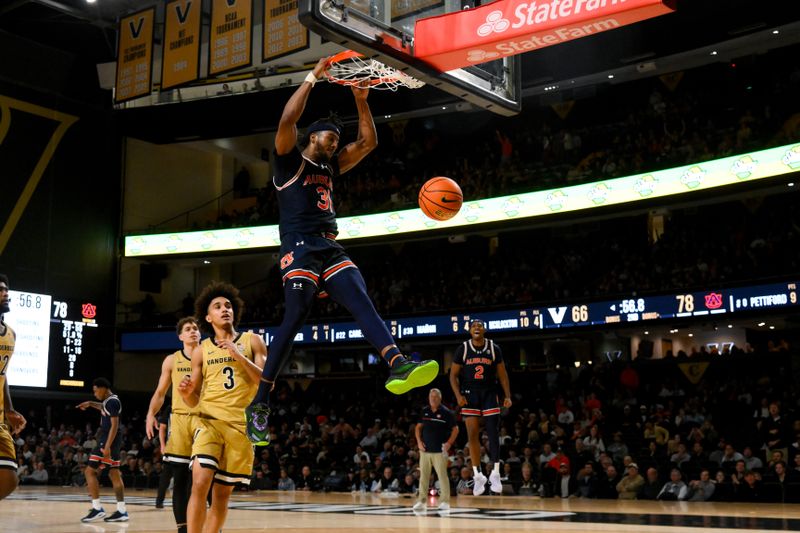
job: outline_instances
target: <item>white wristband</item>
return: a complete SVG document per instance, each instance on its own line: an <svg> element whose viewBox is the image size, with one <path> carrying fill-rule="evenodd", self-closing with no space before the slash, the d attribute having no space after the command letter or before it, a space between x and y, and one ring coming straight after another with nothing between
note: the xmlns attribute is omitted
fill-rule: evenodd
<svg viewBox="0 0 800 533"><path fill-rule="evenodd" d="M308 82L311 84L312 88L318 80L314 74L312 73L314 72L309 72L305 78L304 82Z"/></svg>

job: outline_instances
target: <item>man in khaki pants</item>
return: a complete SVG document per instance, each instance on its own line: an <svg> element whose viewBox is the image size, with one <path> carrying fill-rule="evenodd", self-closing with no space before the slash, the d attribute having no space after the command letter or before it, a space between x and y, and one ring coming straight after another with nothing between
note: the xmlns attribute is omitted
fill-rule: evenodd
<svg viewBox="0 0 800 533"><path fill-rule="evenodd" d="M454 443L458 433L458 428L453 412L442 405L442 395L440 389L432 388L429 394L429 404L423 410L420 422L416 425L415 433L420 453L420 479L417 500L412 509L418 512L427 510L427 497L430 477L431 467L435 468L441 487L440 501L438 511L449 511L450 488L447 467L447 453Z"/></svg>

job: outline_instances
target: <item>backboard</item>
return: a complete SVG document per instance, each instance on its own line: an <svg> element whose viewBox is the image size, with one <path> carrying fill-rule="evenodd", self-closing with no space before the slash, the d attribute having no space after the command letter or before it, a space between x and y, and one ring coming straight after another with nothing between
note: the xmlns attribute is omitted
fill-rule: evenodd
<svg viewBox="0 0 800 533"><path fill-rule="evenodd" d="M482 108L506 116L517 114L521 107L521 64L519 56L512 56L458 69L442 72L413 56L415 22L419 19L445 14L471 7L473 0L299 0L299 19L306 26L324 38L384 63L420 80Z"/></svg>

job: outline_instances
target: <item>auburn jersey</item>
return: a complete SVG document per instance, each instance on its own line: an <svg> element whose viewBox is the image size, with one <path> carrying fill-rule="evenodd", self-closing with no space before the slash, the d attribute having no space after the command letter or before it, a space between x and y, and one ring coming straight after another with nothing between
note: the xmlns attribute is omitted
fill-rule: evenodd
<svg viewBox="0 0 800 533"><path fill-rule="evenodd" d="M120 417L122 410L122 405L118 396L114 394L110 394L102 403L100 428L107 433L111 428L112 423L111 419L114 417ZM118 433L115 439L119 437L122 433Z"/></svg>
<svg viewBox="0 0 800 533"><path fill-rule="evenodd" d="M281 236L291 233L311 234L338 233L333 202L333 178L339 175L338 156L334 156L328 164L316 163L304 157L296 147L286 155L275 154L275 173L273 177L273 183L276 188L280 214L279 227Z"/></svg>
<svg viewBox="0 0 800 533"><path fill-rule="evenodd" d="M12 328L5 324L5 331L3 335L0 335L0 423L4 423L5 414L4 407L4 395L6 376L14 350L16 335Z"/></svg>
<svg viewBox="0 0 800 533"><path fill-rule="evenodd" d="M457 349L453 361L462 366L460 380L460 387L465 390L496 387L497 374L496 369L498 363L503 362L502 352L499 346L489 339L485 339L483 347L479 348L475 347L471 340L463 342Z"/></svg>
<svg viewBox="0 0 800 533"><path fill-rule="evenodd" d="M258 383L249 378L244 367L229 354L227 350L217 347L212 338L207 338L201 342L203 357L203 383L199 406L199 411L205 416L235 425L245 425L244 410L250 402L257 391ZM251 338L252 332L246 332L238 335L234 342L242 354L248 359L252 361L254 357L251 345Z"/></svg>
<svg viewBox="0 0 800 533"><path fill-rule="evenodd" d="M191 414L196 412L198 408L192 408L185 403L182 396L178 392L179 385L186 375L190 377L192 373L191 358L184 353L183 350L178 350L173 355L173 366L171 375L172 381L172 395L171 412L178 414Z"/></svg>

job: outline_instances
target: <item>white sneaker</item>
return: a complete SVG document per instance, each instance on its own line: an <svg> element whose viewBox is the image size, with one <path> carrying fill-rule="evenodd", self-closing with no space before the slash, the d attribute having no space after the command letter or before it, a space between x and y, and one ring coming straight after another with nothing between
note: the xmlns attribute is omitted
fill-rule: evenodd
<svg viewBox="0 0 800 533"><path fill-rule="evenodd" d="M423 512L427 511L427 504L423 501L418 501L412 506L412 510L415 512Z"/></svg>
<svg viewBox="0 0 800 533"><path fill-rule="evenodd" d="M474 475L473 479L474 483L473 490L473 496L481 496L484 492L485 486L487 482L487 477L481 473L477 473L479 474Z"/></svg>
<svg viewBox="0 0 800 533"><path fill-rule="evenodd" d="M438 505L438 511L442 512L446 512L450 511L450 504L446 502L443 502Z"/></svg>
<svg viewBox="0 0 800 533"><path fill-rule="evenodd" d="M499 471L493 470L490 475L489 478L491 492L498 494L502 494L502 483Z"/></svg>

